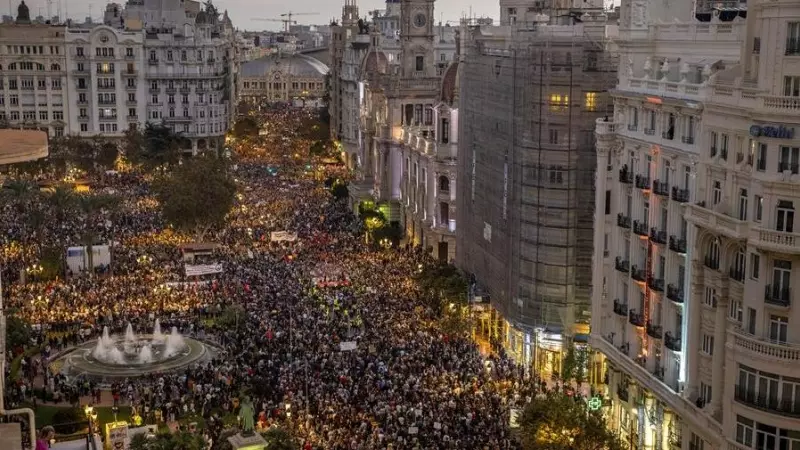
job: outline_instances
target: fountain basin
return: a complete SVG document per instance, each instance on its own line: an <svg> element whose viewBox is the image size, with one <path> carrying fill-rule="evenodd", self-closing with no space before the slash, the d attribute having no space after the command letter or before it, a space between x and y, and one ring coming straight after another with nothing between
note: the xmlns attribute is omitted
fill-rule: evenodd
<svg viewBox="0 0 800 450"><path fill-rule="evenodd" d="M159 354L164 351L157 345L152 344L154 335L139 335L138 341L151 346L152 358L149 362L141 360L142 354L141 349L137 352L132 352L126 356L118 347L124 347L124 338L111 338L114 348L122 353L122 360L100 360L93 355L98 346L98 342L104 338L88 341L57 358L52 362L50 367L56 372L71 376L84 376L103 379L136 377L153 373L177 371L190 365L207 361L213 358L220 351L216 347L189 337L182 337L184 347L176 353L168 356Z"/></svg>

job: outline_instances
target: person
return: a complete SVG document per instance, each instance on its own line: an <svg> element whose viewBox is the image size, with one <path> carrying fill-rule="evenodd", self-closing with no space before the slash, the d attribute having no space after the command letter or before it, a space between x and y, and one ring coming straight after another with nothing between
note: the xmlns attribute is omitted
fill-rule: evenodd
<svg viewBox="0 0 800 450"><path fill-rule="evenodd" d="M51 426L45 426L40 430L39 435L36 442L36 450L48 450L50 447L50 441L54 438L55 434L54 428Z"/></svg>

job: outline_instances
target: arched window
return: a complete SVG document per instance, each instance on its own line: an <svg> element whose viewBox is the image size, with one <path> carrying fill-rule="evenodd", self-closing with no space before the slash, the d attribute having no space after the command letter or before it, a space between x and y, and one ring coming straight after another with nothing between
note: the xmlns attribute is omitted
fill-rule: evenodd
<svg viewBox="0 0 800 450"><path fill-rule="evenodd" d="M445 175L441 175L438 180L439 191L445 193L449 192L450 188L450 182L449 178Z"/></svg>
<svg viewBox="0 0 800 450"><path fill-rule="evenodd" d="M58 64L52 64L51 67L51 71L60 71L60 65Z"/></svg>

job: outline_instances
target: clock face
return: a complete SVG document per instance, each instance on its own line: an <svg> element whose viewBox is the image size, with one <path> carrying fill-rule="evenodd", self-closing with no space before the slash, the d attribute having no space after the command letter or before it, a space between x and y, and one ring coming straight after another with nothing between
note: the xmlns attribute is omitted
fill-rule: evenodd
<svg viewBox="0 0 800 450"><path fill-rule="evenodd" d="M420 28L424 27L426 25L427 19L425 14L421 12L419 12L415 14L413 21L414 26Z"/></svg>

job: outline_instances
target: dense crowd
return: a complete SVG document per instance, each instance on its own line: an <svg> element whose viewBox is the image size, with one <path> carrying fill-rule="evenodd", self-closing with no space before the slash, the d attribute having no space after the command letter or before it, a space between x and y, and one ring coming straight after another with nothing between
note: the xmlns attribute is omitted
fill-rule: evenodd
<svg viewBox="0 0 800 450"><path fill-rule="evenodd" d="M228 225L207 239L220 243L210 259L223 265L224 272L198 285L166 287L169 281L186 281L180 247L190 239L165 227L144 178L123 174L97 179L97 187L125 193L123 209L95 224L98 233L115 242L110 273L72 276L54 281L31 280L8 287L8 303L39 330L32 345L43 346L41 359L25 358L24 376L5 393L11 406L29 397L35 377L43 378L48 398L75 403L79 395L96 395L101 387L111 389L116 404L133 406L143 421L175 420L195 414L205 417L210 441L219 440L222 416L236 411L243 391L253 399L258 427L281 426L294 431L304 449L516 449L508 429L509 411L532 397L534 384L517 365L501 354L482 356L467 337L442 333L432 307L411 277L427 257L414 250L374 250L359 236L360 224L343 202L336 202L318 179L317 169L294 155L307 142L293 137L293 127L308 119L305 112L285 108L264 114L272 137L263 143L273 147L263 155L238 162L234 172L241 193ZM96 380L64 377L48 359L63 348L99 336L104 326L119 334L130 322L137 331L151 330L157 317L165 327L176 326L183 334L214 340L223 351L213 360L173 373L157 373L134 379ZM51 239L60 245L72 244L85 224L52 218L41 226L35 239ZM0 226L8 230L4 248L33 241L22 236L22 226L3 213ZM232 305L247 312L235 326L219 326L215 320ZM270 242L270 231L297 232L295 242ZM322 286L314 281L320 275L348 279L346 284ZM21 248L16 258L6 257L17 268L29 263Z"/></svg>

